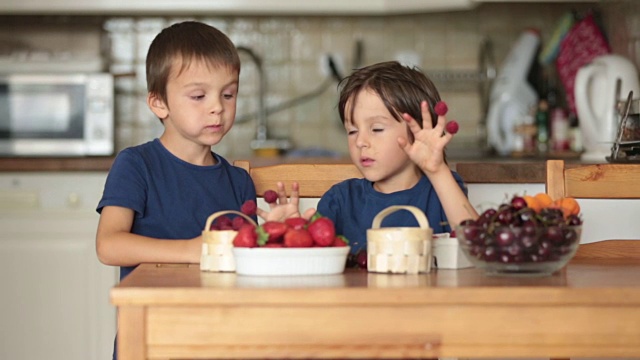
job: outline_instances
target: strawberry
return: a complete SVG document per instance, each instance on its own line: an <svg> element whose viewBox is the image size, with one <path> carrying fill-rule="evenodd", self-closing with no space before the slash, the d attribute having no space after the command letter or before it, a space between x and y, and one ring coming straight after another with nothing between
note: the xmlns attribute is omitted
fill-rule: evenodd
<svg viewBox="0 0 640 360"><path fill-rule="evenodd" d="M282 238L289 228L289 226L283 222L273 221L267 221L259 227L257 231L259 237L258 242L261 246L270 243L282 242Z"/></svg>
<svg viewBox="0 0 640 360"><path fill-rule="evenodd" d="M291 218L287 218L284 222L290 227L294 229L302 229L306 227L309 221L301 217L293 217Z"/></svg>
<svg viewBox="0 0 640 360"><path fill-rule="evenodd" d="M278 196L277 192L273 190L267 190L266 192L265 190L263 197L266 203L270 204L275 203L277 202Z"/></svg>
<svg viewBox="0 0 640 360"><path fill-rule="evenodd" d="M263 246L265 248L283 248L284 246L284 244L282 243L268 243Z"/></svg>
<svg viewBox="0 0 640 360"><path fill-rule="evenodd" d="M446 115L447 111L448 113L448 108L447 104L443 101L440 101L435 105L434 109L437 115L442 116Z"/></svg>
<svg viewBox="0 0 640 360"><path fill-rule="evenodd" d="M241 207L240 211L244 214L248 216L251 216L256 215L257 206L255 200L247 200Z"/></svg>
<svg viewBox="0 0 640 360"><path fill-rule="evenodd" d="M316 214L307 228L313 239L316 244L323 247L330 246L334 243L335 237L335 226L332 220L317 214Z"/></svg>
<svg viewBox="0 0 640 360"><path fill-rule="evenodd" d="M332 245L334 247L343 247L348 245L348 241L345 236L339 235L337 236L336 236Z"/></svg>
<svg viewBox="0 0 640 360"><path fill-rule="evenodd" d="M311 247L314 245L314 241L311 236L311 234L305 229L291 229L285 233L284 238L284 247Z"/></svg>
<svg viewBox="0 0 640 360"><path fill-rule="evenodd" d="M452 135L457 133L459 129L459 124L454 120L447 122L447 124L445 126L446 131Z"/></svg>
<svg viewBox="0 0 640 360"><path fill-rule="evenodd" d="M249 248L257 246L257 235L255 227L251 224L244 224L239 230L233 241L233 245L236 247L249 247Z"/></svg>

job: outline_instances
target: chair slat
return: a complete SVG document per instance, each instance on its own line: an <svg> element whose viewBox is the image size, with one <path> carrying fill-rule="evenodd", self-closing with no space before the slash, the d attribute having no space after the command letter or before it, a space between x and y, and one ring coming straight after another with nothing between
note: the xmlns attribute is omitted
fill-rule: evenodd
<svg viewBox="0 0 640 360"><path fill-rule="evenodd" d="M265 166L252 168L248 161L235 161L233 165L243 168L248 171L254 182L257 194L260 196L265 191L271 189L275 190L277 182L280 181L284 183L287 190L291 189L291 185L294 181L300 183L300 191L299 196L302 198L311 198L320 197L333 185L344 180L352 178L360 178L363 176L354 164L282 164L269 166Z"/></svg>

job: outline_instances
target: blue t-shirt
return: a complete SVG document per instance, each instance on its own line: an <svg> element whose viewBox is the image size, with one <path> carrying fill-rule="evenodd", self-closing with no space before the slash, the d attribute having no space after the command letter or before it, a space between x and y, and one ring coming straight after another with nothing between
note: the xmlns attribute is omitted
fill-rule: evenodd
<svg viewBox="0 0 640 360"><path fill-rule="evenodd" d="M131 233L162 239L189 239L200 235L204 228L207 218L215 212L223 210L238 210L246 200L257 198L253 181L245 170L231 165L228 161L218 155L214 154L218 164L210 166L199 166L188 163L176 157L165 148L157 138L147 143L122 150L117 156L108 175L102 198L97 207L99 214L105 206L117 206L132 209L135 213ZM120 267L120 276L121 280L136 267Z"/></svg>
<svg viewBox="0 0 640 360"><path fill-rule="evenodd" d="M346 180L333 186L323 195L318 204L317 210L320 214L333 220L336 227L336 233L343 235L349 240L352 255L362 249L366 249L366 231L371 228L374 217L382 210L393 205L411 205L423 210L434 233L451 232L450 227L438 196L430 181L424 174L413 188L388 194L378 192L373 187L373 183L365 179L352 179ZM384 218L380 227L416 227L420 225L410 212L404 211L397 211ZM458 173L452 172L455 179L466 195L468 190Z"/></svg>

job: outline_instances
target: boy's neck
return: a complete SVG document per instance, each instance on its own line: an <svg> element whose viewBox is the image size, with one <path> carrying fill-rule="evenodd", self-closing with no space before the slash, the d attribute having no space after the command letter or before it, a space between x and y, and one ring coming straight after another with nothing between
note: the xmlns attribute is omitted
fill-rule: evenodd
<svg viewBox="0 0 640 360"><path fill-rule="evenodd" d="M378 192L387 194L406 190L410 189L416 186L420 180L422 174L417 167L403 171L404 172L395 175L390 178L384 180L373 182L373 188Z"/></svg>
<svg viewBox="0 0 640 360"><path fill-rule="evenodd" d="M177 141L174 141L164 133L159 139L163 146L171 153L178 158L193 165L202 166L208 166L215 165L217 161L211 150L211 147L205 146L201 146L191 143L181 144Z"/></svg>

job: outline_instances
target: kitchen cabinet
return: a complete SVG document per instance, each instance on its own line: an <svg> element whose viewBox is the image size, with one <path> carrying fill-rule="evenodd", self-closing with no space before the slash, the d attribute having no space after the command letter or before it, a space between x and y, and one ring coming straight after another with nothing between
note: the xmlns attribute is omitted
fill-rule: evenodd
<svg viewBox="0 0 640 360"><path fill-rule="evenodd" d="M14 13L35 14L60 13L75 14L102 13L131 15L135 13L154 14L188 14L208 12L215 15L228 14L282 15L297 14L330 15L361 14L368 15L470 9L474 4L474 0L432 0L428 1L412 0L354 0L350 1L332 0L316 2L292 0L185 0L181 1L169 0L57 0L5 0L0 5L0 13Z"/></svg>
<svg viewBox="0 0 640 360"><path fill-rule="evenodd" d="M126 15L141 14L163 14L172 15L197 13L201 15L208 13L212 15L371 15L406 14L425 12L468 10L481 3L533 2L542 3L598 2L595 0L427 0L353 0L349 1L335 0L329 0L317 2L290 0L187 0L180 1L170 0L51 0L4 0L0 5L0 13L11 14L118 14Z"/></svg>
<svg viewBox="0 0 640 360"><path fill-rule="evenodd" d="M117 282L117 269L103 265L98 261L95 251L95 234L99 217L95 210L107 173L2 173L0 177L0 269L0 282L2 286L2 305L0 309L0 359L36 359L69 360L104 359L111 358L116 326L115 308L109 304L109 291Z"/></svg>

